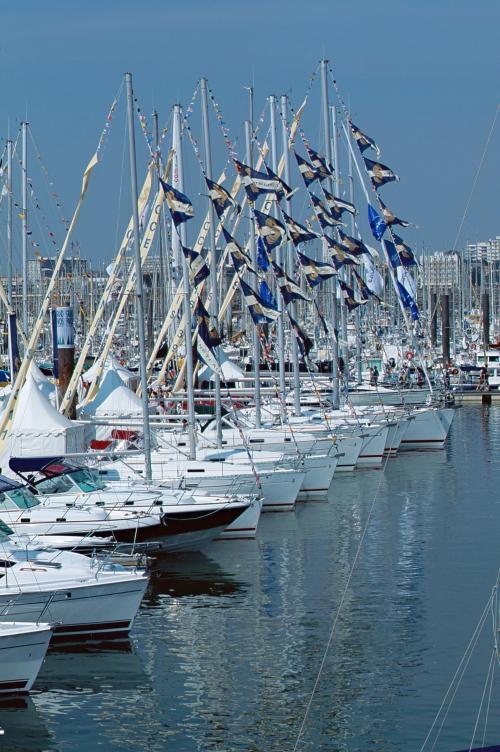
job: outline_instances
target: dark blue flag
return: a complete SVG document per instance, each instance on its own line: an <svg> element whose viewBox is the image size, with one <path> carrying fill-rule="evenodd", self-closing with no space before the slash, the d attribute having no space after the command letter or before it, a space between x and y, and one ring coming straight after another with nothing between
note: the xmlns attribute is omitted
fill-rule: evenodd
<svg viewBox="0 0 500 752"><path fill-rule="evenodd" d="M393 232L393 237L395 242L395 246L400 258L402 265L406 267L416 266L417 264L414 254L410 247L397 235Z"/></svg>
<svg viewBox="0 0 500 752"><path fill-rule="evenodd" d="M163 188L168 206L175 226L183 223L194 217L194 212L192 204L187 196L162 180L160 178L160 182Z"/></svg>
<svg viewBox="0 0 500 752"><path fill-rule="evenodd" d="M371 229L373 235L377 240L381 239L387 227L387 226L383 219L371 205L372 204L368 204L368 218Z"/></svg>
<svg viewBox="0 0 500 752"><path fill-rule="evenodd" d="M257 260L258 268L263 271L267 271L270 264L269 257L262 238L259 236L257 240Z"/></svg>
<svg viewBox="0 0 500 752"><path fill-rule="evenodd" d="M416 322L419 318L419 312L418 307L413 298L404 285L397 279L397 286L400 298L405 308L409 308L413 318Z"/></svg>
<svg viewBox="0 0 500 752"><path fill-rule="evenodd" d="M384 239L383 243L390 263L393 268L396 269L401 265L401 260L399 255L394 244L390 241Z"/></svg>

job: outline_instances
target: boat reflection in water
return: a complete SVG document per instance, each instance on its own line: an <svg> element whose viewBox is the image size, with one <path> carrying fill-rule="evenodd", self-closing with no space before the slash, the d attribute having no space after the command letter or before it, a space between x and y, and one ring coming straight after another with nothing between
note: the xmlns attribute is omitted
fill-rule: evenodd
<svg viewBox="0 0 500 752"><path fill-rule="evenodd" d="M54 737L50 731L43 714L37 708L30 696L0 700L0 724L3 734L0 738L0 749L4 752L46 752L57 749Z"/></svg>

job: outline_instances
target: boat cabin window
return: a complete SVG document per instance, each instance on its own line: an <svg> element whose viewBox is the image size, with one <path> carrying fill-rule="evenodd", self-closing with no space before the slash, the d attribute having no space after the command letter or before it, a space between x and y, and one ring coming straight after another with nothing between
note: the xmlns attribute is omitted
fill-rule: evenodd
<svg viewBox="0 0 500 752"><path fill-rule="evenodd" d="M0 495L0 511L16 511L17 509L15 503L8 498L5 493L1 492Z"/></svg>
<svg viewBox="0 0 500 752"><path fill-rule="evenodd" d="M106 489L105 483L99 478L98 474L86 468L82 468L71 472L69 475L82 491L88 492Z"/></svg>
<svg viewBox="0 0 500 752"><path fill-rule="evenodd" d="M17 488L8 491L4 494L0 494L1 497L6 495L20 509L29 509L33 507L38 506L40 502L36 498L30 490L23 488Z"/></svg>
<svg viewBox="0 0 500 752"><path fill-rule="evenodd" d="M75 485L68 475L60 475L62 476L49 477L38 483L36 487L39 492L43 494L57 494L62 493L75 492Z"/></svg>

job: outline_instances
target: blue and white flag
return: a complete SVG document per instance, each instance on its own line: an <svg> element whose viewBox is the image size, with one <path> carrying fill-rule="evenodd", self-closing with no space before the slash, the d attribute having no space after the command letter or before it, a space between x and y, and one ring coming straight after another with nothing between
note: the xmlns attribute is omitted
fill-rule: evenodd
<svg viewBox="0 0 500 752"><path fill-rule="evenodd" d="M375 297L378 300L380 300L379 296L371 289L365 281L355 269L352 270L355 279L356 279L360 293L362 299L367 299L371 296Z"/></svg>
<svg viewBox="0 0 500 752"><path fill-rule="evenodd" d="M398 225L404 227L409 227L411 223L407 221L403 220L398 217L384 204L379 197L379 202L381 206L383 218L387 226Z"/></svg>
<svg viewBox="0 0 500 752"><path fill-rule="evenodd" d="M358 213L357 212L355 205L336 196L323 189L326 201L331 214L338 223L342 223L342 216L345 211L354 216Z"/></svg>
<svg viewBox="0 0 500 752"><path fill-rule="evenodd" d="M194 210L191 201L186 195L179 191L169 184L160 179L161 184L165 194L165 198L171 214L173 222L176 227L194 217Z"/></svg>
<svg viewBox="0 0 500 752"><path fill-rule="evenodd" d="M224 187L206 177L205 178L208 189L208 194L213 204L215 210L219 218L220 219L228 207L233 207L238 215L241 211L241 207Z"/></svg>
<svg viewBox="0 0 500 752"><path fill-rule="evenodd" d="M223 233L226 243L226 249L229 253L236 271L239 273L247 271L256 274L255 270L253 267L251 258L239 245L226 229L222 228Z"/></svg>
<svg viewBox="0 0 500 752"><path fill-rule="evenodd" d="M365 280L368 287L373 294L380 299L383 297L384 287L384 279L376 267L371 256L363 255L362 258L365 276Z"/></svg>
<svg viewBox="0 0 500 752"><path fill-rule="evenodd" d="M412 250L399 236L393 233L394 242L403 266L407 267L416 266L417 262Z"/></svg>
<svg viewBox="0 0 500 752"><path fill-rule="evenodd" d="M195 251L192 249L182 246L182 250L188 264L190 283L195 287L205 280L210 274L208 266L200 253Z"/></svg>
<svg viewBox="0 0 500 752"><path fill-rule="evenodd" d="M336 269L330 264L312 259L298 251L297 252L297 256L302 270L310 286L314 287L336 275Z"/></svg>
<svg viewBox="0 0 500 752"><path fill-rule="evenodd" d="M254 214L256 220L258 233L262 239L267 250L270 251L280 245L286 238L286 230L283 224L273 217L255 209Z"/></svg>
<svg viewBox="0 0 500 752"><path fill-rule="evenodd" d="M314 344L312 340L306 335L304 331L299 325L289 312L288 313L290 323L296 337L300 352L305 361L308 355Z"/></svg>
<svg viewBox="0 0 500 752"><path fill-rule="evenodd" d="M340 287L341 294L341 298L347 307L349 311L352 311L363 304L367 303L367 299L357 299L353 289L339 278L338 282Z"/></svg>
<svg viewBox="0 0 500 752"><path fill-rule="evenodd" d="M294 152L298 166L300 172L307 188L308 186L316 180L322 179L320 175L308 161L303 158L296 152Z"/></svg>
<svg viewBox="0 0 500 752"><path fill-rule="evenodd" d="M373 139L365 134L358 128L354 125L352 121L349 121L351 129L359 149L362 154L367 148L373 148L376 152L378 159L380 155L380 148Z"/></svg>
<svg viewBox="0 0 500 752"><path fill-rule="evenodd" d="M376 162L365 157L364 160L368 174L371 179L373 186L377 189L386 183L394 181L399 181L399 177L387 166L379 162Z"/></svg>
<svg viewBox="0 0 500 752"><path fill-rule="evenodd" d="M319 237L318 233L314 232L297 222L285 212L283 210L282 213L288 233L288 234L295 246L297 246L301 243L313 240Z"/></svg>
<svg viewBox="0 0 500 752"><path fill-rule="evenodd" d="M371 230L373 235L377 240L381 239L384 233L387 228L387 224L385 222L375 209L368 203L368 218Z"/></svg>
<svg viewBox="0 0 500 752"><path fill-rule="evenodd" d="M346 265L357 265L360 263L354 254L350 253L348 248L344 244L325 236L323 239L323 244L326 252L331 254L334 266L338 270Z"/></svg>
<svg viewBox="0 0 500 752"><path fill-rule="evenodd" d="M340 239L342 243L352 255L370 254L370 252L366 245L360 240L348 235L339 229L338 231Z"/></svg>
<svg viewBox="0 0 500 752"><path fill-rule="evenodd" d="M210 322L209 315L204 306L200 298L197 303L195 313L198 329L196 343L197 351L200 358L213 372L222 376L222 370L218 361L215 348L219 345L221 341L215 329L210 327Z"/></svg>
<svg viewBox="0 0 500 752"><path fill-rule="evenodd" d="M316 151L310 147L306 145L306 149L307 151L313 167L319 175L319 179L322 180L333 177L334 173L333 167L329 163L329 162Z"/></svg>
<svg viewBox="0 0 500 752"><path fill-rule="evenodd" d="M262 237L258 236L257 239L257 261L258 269L265 272L269 269L270 263L269 255L267 251Z"/></svg>
<svg viewBox="0 0 500 752"><path fill-rule="evenodd" d="M302 300L310 303L310 299L302 291L299 285L296 284L284 271L277 263L273 261L272 265L275 275L277 284L279 288L285 304L286 305L295 300Z"/></svg>
<svg viewBox="0 0 500 752"><path fill-rule="evenodd" d="M404 284L397 280L397 286L399 295L404 307L409 309L411 312L413 320L415 321L419 320L419 310L415 300Z"/></svg>
<svg viewBox="0 0 500 752"><path fill-rule="evenodd" d="M254 202L262 194L274 193L279 197L287 195L290 190L272 171L265 172L260 172L234 159L236 168L246 192L249 201Z"/></svg>
<svg viewBox="0 0 500 752"><path fill-rule="evenodd" d="M325 229L337 226L342 223L342 222L334 218L325 206L323 202L314 194L310 193L311 200L313 205L316 216L322 228Z"/></svg>
<svg viewBox="0 0 500 752"><path fill-rule="evenodd" d="M388 240L381 241L385 249L390 263L393 268L396 269L401 266L401 260L395 246L392 242Z"/></svg>
<svg viewBox="0 0 500 752"><path fill-rule="evenodd" d="M259 294L243 280L240 277L239 282L242 290L245 303L255 324L264 324L274 322L279 316L279 312L275 305L267 304Z"/></svg>

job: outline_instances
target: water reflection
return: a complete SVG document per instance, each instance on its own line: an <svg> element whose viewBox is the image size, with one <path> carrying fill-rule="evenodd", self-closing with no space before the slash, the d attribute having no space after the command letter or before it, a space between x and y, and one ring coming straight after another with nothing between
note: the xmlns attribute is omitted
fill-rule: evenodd
<svg viewBox="0 0 500 752"><path fill-rule="evenodd" d="M43 716L37 709L31 697L0 701L0 727L4 733L0 738L0 749L4 752L54 752L58 749L54 737L49 730Z"/></svg>

